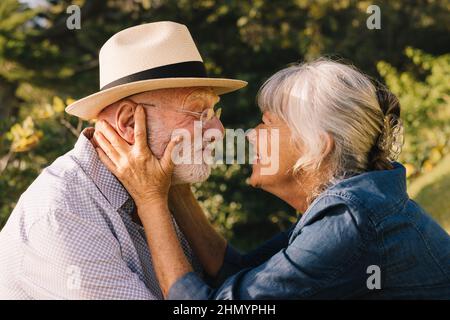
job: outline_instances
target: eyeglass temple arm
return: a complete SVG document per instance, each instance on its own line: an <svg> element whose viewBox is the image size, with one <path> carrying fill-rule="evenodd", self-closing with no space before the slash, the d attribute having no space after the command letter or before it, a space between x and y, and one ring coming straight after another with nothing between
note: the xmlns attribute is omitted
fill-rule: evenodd
<svg viewBox="0 0 450 320"><path fill-rule="evenodd" d="M186 110L181 109L177 109L177 111L188 114L199 116L203 113L201 112L197 112Z"/></svg>

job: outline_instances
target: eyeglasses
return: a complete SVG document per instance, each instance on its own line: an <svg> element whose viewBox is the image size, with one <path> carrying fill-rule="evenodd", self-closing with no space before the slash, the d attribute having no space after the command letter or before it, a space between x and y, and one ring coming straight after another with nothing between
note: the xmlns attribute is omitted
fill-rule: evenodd
<svg viewBox="0 0 450 320"><path fill-rule="evenodd" d="M179 113L191 115L196 117L202 124L206 123L214 118L214 117L220 120L221 113L222 109L220 108L214 110L214 108L208 108L201 112L197 112L186 110L179 109L171 110ZM148 107L154 107L156 108L157 106L153 104L143 103L139 103L134 101L130 99L126 99L123 101L128 101L134 104L135 106L140 105ZM166 110L168 109L164 109L162 110Z"/></svg>

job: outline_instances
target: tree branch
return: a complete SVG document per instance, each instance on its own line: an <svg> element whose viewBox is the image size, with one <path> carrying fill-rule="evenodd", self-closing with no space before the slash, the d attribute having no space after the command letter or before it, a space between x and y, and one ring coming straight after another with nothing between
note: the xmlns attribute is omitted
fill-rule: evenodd
<svg viewBox="0 0 450 320"><path fill-rule="evenodd" d="M6 169L7 165L13 154L12 150L10 149L7 154L0 159L0 174Z"/></svg>
<svg viewBox="0 0 450 320"><path fill-rule="evenodd" d="M78 130L71 125L70 122L63 118L61 118L60 121L60 123L66 127L75 137L78 137L81 131L78 131L82 129L81 128ZM78 123L78 127L80 127L79 125Z"/></svg>

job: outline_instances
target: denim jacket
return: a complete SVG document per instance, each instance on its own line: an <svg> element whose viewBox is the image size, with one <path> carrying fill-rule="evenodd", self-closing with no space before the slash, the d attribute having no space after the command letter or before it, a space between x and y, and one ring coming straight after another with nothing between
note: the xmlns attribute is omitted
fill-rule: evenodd
<svg viewBox="0 0 450 320"><path fill-rule="evenodd" d="M214 283L204 281L196 273L188 273L176 281L169 291L169 299L450 299L450 236L416 203L408 197L406 190L405 168L400 163L394 163L394 170L372 171L345 179L330 187L317 198L299 220L287 231L279 234L249 254L243 255L228 245L223 265Z"/></svg>

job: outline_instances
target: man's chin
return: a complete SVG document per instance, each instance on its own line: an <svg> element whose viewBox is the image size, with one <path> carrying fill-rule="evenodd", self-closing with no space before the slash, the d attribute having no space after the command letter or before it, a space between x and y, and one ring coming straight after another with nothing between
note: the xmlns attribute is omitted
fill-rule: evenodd
<svg viewBox="0 0 450 320"><path fill-rule="evenodd" d="M175 166L172 178L172 184L175 185L182 184L203 182L203 181L207 180L211 173L211 166L206 164L189 165L185 164Z"/></svg>

